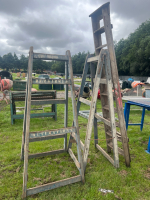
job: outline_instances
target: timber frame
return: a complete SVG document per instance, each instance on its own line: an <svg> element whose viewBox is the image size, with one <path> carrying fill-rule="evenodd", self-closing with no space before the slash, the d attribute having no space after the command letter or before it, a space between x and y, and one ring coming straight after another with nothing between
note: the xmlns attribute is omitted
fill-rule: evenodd
<svg viewBox="0 0 150 200"><path fill-rule="evenodd" d="M84 182L84 177L83 164L81 152L80 141L79 130L76 105L74 89L73 73L72 68L72 64L70 50L66 51L66 55L39 54L33 52L33 47L30 47L28 65L28 70L26 90L25 105L24 115L23 130L22 142L21 155L21 159L24 160L23 184L23 198L26 198L27 196L53 189L73 183L78 182ZM35 84L40 84L38 83L47 84L51 83L60 84L65 84L65 100L59 99L54 99L52 100L54 104L60 103L65 104L65 108L64 127L66 128L51 130L32 132L30 132L30 120L31 96L31 87L32 83ZM78 170L80 175L69 178L63 180L50 183L32 188L27 189L28 169L28 160L34 158L63 153L68 152L73 160ZM33 59L54 60L58 60L65 61L65 79L52 79L46 80L34 79L32 80ZM58 138L64 138L64 148L58 150L41 153L29 154L29 142L33 142L54 139ZM70 127L67 127L68 117L68 84L71 85L71 90L72 102L74 122L74 126ZM76 135L77 155L77 159L76 157L71 149L72 148L67 148L67 133L72 133L72 132ZM68 67L69 69L69 80L68 77Z"/></svg>

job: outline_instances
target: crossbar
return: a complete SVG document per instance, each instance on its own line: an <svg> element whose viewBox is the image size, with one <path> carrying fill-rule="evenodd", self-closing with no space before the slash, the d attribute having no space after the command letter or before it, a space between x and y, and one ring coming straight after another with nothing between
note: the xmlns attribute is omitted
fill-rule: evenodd
<svg viewBox="0 0 150 200"><path fill-rule="evenodd" d="M61 84L66 85L67 84L71 84L71 80L69 79L45 79L35 78L37 79L32 79L32 84Z"/></svg>
<svg viewBox="0 0 150 200"><path fill-rule="evenodd" d="M33 53L33 59L38 59L47 60L51 60L64 61L68 61L68 59L66 55L62 55L50 54L37 53Z"/></svg>
<svg viewBox="0 0 150 200"><path fill-rule="evenodd" d="M77 176L76 176L69 178L63 180L50 183L40 186L39 186L32 188L27 189L27 196L28 196L42 192L49 190L50 190L61 187L62 186L63 186L74 183L81 181L82 179L80 175L79 175Z"/></svg>

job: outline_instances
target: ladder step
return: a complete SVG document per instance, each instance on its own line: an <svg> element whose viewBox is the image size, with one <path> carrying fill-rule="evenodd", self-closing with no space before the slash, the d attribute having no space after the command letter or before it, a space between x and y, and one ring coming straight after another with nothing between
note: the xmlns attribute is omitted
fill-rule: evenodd
<svg viewBox="0 0 150 200"><path fill-rule="evenodd" d="M99 8L89 15L89 17L98 17L100 14L101 18L99 18L99 20L103 19L102 14L102 10L103 8L108 6L110 3L111 2L108 2L106 3L99 7Z"/></svg>
<svg viewBox="0 0 150 200"><path fill-rule="evenodd" d="M74 132L76 131L76 128L74 127L69 127L65 128L52 130L42 131L35 132L31 132L29 133L29 137L30 139L33 138L45 137L48 136L60 134L64 134Z"/></svg>
<svg viewBox="0 0 150 200"><path fill-rule="evenodd" d="M34 78L36 79L32 79L32 84L63 84L61 85L67 84L71 85L71 80L69 79L44 79Z"/></svg>
<svg viewBox="0 0 150 200"><path fill-rule="evenodd" d="M66 132L65 134L59 134L47 136L39 137L33 138L29 138L29 142L33 142L40 141L48 140L60 138L64 138L66 136Z"/></svg>
<svg viewBox="0 0 150 200"><path fill-rule="evenodd" d="M33 59L38 59L47 60L51 60L64 61L68 61L68 57L66 55L62 55L50 54L37 53L33 53Z"/></svg>
<svg viewBox="0 0 150 200"><path fill-rule="evenodd" d="M124 151L120 148L118 146L118 153L124 156ZM111 141L109 144L108 142L108 146L112 149L113 149L113 145Z"/></svg>
<svg viewBox="0 0 150 200"><path fill-rule="evenodd" d="M109 126L111 126L111 125L110 121L106 119L101 116L100 116L96 113L95 112L95 116L98 120L99 119L104 123Z"/></svg>
<svg viewBox="0 0 150 200"><path fill-rule="evenodd" d="M117 131L116 133L117 137L117 140L120 142L122 142L121 135L122 134ZM109 131L107 131L106 134L110 136L111 137L112 137L112 133ZM127 139L129 143L129 138L127 138Z"/></svg>
<svg viewBox="0 0 150 200"><path fill-rule="evenodd" d="M66 104L66 100L64 99L49 99L45 100L31 100L31 105L39 105L52 104Z"/></svg>
<svg viewBox="0 0 150 200"><path fill-rule="evenodd" d="M90 62L97 62L99 58L99 56L96 56L88 58L87 62L89 63Z"/></svg>
<svg viewBox="0 0 150 200"><path fill-rule="evenodd" d="M79 101L85 104L90 106L91 105L91 101L88 100L81 97L80 96Z"/></svg>
<svg viewBox="0 0 150 200"><path fill-rule="evenodd" d="M104 109L109 111L109 107L110 106L106 105L102 107ZM114 107L114 112L117 113L116 107L115 109Z"/></svg>
<svg viewBox="0 0 150 200"><path fill-rule="evenodd" d="M117 134L117 133L116 131L117 139L118 141L122 142L121 137L121 136ZM112 137L112 133L108 131L105 133L110 136L111 137Z"/></svg>
<svg viewBox="0 0 150 200"><path fill-rule="evenodd" d="M96 50L101 49L108 46L107 45L107 44L103 45L102 45L96 48Z"/></svg>
<svg viewBox="0 0 150 200"><path fill-rule="evenodd" d="M94 34L98 34L96 33L101 34L105 32L105 27L104 26L94 31ZM113 28L113 25L111 23L111 28Z"/></svg>
<svg viewBox="0 0 150 200"><path fill-rule="evenodd" d="M100 93L101 96L108 96L108 94L103 92L104 93Z"/></svg>
<svg viewBox="0 0 150 200"><path fill-rule="evenodd" d="M106 79L102 78L100 80L100 84L107 84Z"/></svg>
<svg viewBox="0 0 150 200"><path fill-rule="evenodd" d="M29 154L28 159L36 158L40 157L44 157L45 156L57 154L66 152L65 149L59 149L61 150L57 150L46 152L33 154Z"/></svg>

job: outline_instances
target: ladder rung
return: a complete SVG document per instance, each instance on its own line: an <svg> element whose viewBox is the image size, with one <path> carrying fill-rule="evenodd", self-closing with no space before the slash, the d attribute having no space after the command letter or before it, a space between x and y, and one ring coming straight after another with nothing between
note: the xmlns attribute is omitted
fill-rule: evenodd
<svg viewBox="0 0 150 200"><path fill-rule="evenodd" d="M106 105L102 107L104 109L109 111L110 110L108 105ZM115 109L114 107L114 112L117 113L116 107Z"/></svg>
<svg viewBox="0 0 150 200"><path fill-rule="evenodd" d="M108 96L108 94L106 93L100 93L101 96Z"/></svg>
<svg viewBox="0 0 150 200"><path fill-rule="evenodd" d="M98 61L99 57L100 56L96 56L88 58L87 62L90 63L88 62L93 62Z"/></svg>
<svg viewBox="0 0 150 200"><path fill-rule="evenodd" d="M101 34L105 32L105 27L104 26L94 31L94 34L98 34L97 33ZM113 25L111 23L111 28L113 28Z"/></svg>
<svg viewBox="0 0 150 200"><path fill-rule="evenodd" d="M100 80L101 85L102 84L107 84L106 79L102 78Z"/></svg>
<svg viewBox="0 0 150 200"><path fill-rule="evenodd" d="M66 100L64 99L48 99L46 100L31 100L31 105L39 105L52 104L65 104L66 102Z"/></svg>
<svg viewBox="0 0 150 200"><path fill-rule="evenodd" d="M64 84L62 85L67 84L71 85L71 80L69 79L43 79L35 78L37 79L32 79L32 84Z"/></svg>
<svg viewBox="0 0 150 200"><path fill-rule="evenodd" d="M64 61L68 61L68 57L66 55L62 55L50 54L37 53L33 53L33 59L37 59L48 60L53 60Z"/></svg>
<svg viewBox="0 0 150 200"><path fill-rule="evenodd" d="M121 137L121 136L117 134L117 133L116 131L117 139L118 141L122 142ZM106 134L110 136L111 137L112 137L112 133L109 131L107 131Z"/></svg>
<svg viewBox="0 0 150 200"><path fill-rule="evenodd" d="M120 148L118 146L118 153L124 156L124 151ZM113 149L113 145L112 142L107 144L111 149Z"/></svg>
<svg viewBox="0 0 150 200"><path fill-rule="evenodd" d="M74 132L76 131L76 128L74 127L69 127L65 128L52 130L42 131L34 132L30 132L29 134L29 138L36 138L48 136L52 135L63 134Z"/></svg>
<svg viewBox="0 0 150 200"><path fill-rule="evenodd" d="M85 103L85 104L90 106L91 105L91 101L88 100L81 97L79 99L80 102Z"/></svg>
<svg viewBox="0 0 150 200"><path fill-rule="evenodd" d="M54 135L39 137L33 138L29 138L29 142L33 142L40 141L48 140L60 138L63 138L67 135L65 134L56 134L58 135Z"/></svg>
<svg viewBox="0 0 150 200"><path fill-rule="evenodd" d="M107 45L107 44L103 45L102 45L96 48L96 50L101 49L108 46Z"/></svg>
<svg viewBox="0 0 150 200"><path fill-rule="evenodd" d="M99 119L106 124L106 125L111 126L111 125L110 121L100 116L96 113L95 112L95 116L98 120Z"/></svg>

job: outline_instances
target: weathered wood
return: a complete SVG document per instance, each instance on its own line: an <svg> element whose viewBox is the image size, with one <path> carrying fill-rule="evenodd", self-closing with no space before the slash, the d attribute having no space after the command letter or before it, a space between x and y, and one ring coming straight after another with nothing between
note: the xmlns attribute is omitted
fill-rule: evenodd
<svg viewBox="0 0 150 200"><path fill-rule="evenodd" d="M108 2L104 4L97 9L88 16L91 17L95 17L96 16L97 18L97 15L101 15L102 17L101 19L103 19L102 12L102 9L105 7L109 6L110 2ZM98 20L100 20L99 18Z"/></svg>
<svg viewBox="0 0 150 200"><path fill-rule="evenodd" d="M118 116L120 128L120 130L122 137L122 141L125 158L126 166L130 166L130 161L129 146L127 140L127 134L125 124L123 109L120 88L117 65L115 53L114 48L113 38L112 33L110 19L110 12L109 3L107 6L103 7L102 12L104 22L106 38L109 54L110 55L111 65L112 76L115 93L117 110L118 110Z"/></svg>
<svg viewBox="0 0 150 200"><path fill-rule="evenodd" d="M121 148L117 147L119 148L117 149L119 154L122 154L120 155L124 156L124 152ZM112 142L111 142L108 144L111 149L113 149L114 152L114 150Z"/></svg>
<svg viewBox="0 0 150 200"><path fill-rule="evenodd" d="M35 118L48 117L55 116L55 113L31 113L30 116L30 118ZM22 114L19 114L11 116L14 118L12 119L24 119L24 115Z"/></svg>
<svg viewBox="0 0 150 200"><path fill-rule="evenodd" d="M93 56L95 57L89 57L87 61L87 63L94 62L96 61L97 63L98 59L98 56Z"/></svg>
<svg viewBox="0 0 150 200"><path fill-rule="evenodd" d="M33 188L29 188L27 191L27 196L33 195L35 194L49 190L50 190L60 187L70 184L78 182L82 180L81 176L79 175L74 177L68 178L63 180L50 183L40 186L35 187Z"/></svg>
<svg viewBox="0 0 150 200"><path fill-rule="evenodd" d="M104 26L94 31L94 34L101 34L105 32L105 27ZM113 25L111 24L111 28L113 28ZM102 49L98 47L98 48L95 49ZM105 45L103 45L105 47ZM107 46L107 45L106 46Z"/></svg>
<svg viewBox="0 0 150 200"><path fill-rule="evenodd" d="M71 80L69 79L45 79L35 78L37 79L32 79L32 83L35 84L64 84L62 85L69 84L70 85L71 84Z"/></svg>
<svg viewBox="0 0 150 200"><path fill-rule="evenodd" d="M75 164L78 169L82 168L81 167L80 164L73 153L71 149L69 147L68 151Z"/></svg>
<svg viewBox="0 0 150 200"><path fill-rule="evenodd" d="M79 100L81 102L85 104L90 106L91 105L91 101L88 100L84 98L80 97Z"/></svg>
<svg viewBox="0 0 150 200"><path fill-rule="evenodd" d="M81 149L80 142L79 127L77 115L77 110L75 97L74 86L73 72L72 67L72 63L70 51L67 51L66 54L68 56L69 64L68 62L69 66L69 76L71 80L72 83L71 88L72 103L73 111L74 125L76 128L76 133L75 131L77 146L77 150L78 160L81 166L81 168L79 170L80 174L82 178L82 182L84 182L84 174L83 163Z"/></svg>
<svg viewBox="0 0 150 200"><path fill-rule="evenodd" d="M65 85L65 98L66 102L65 105L64 120L64 127L67 127L68 125L68 85ZM69 78L68 77L68 62L65 62L65 79ZM67 135L66 133L64 140L64 148L67 152Z"/></svg>
<svg viewBox="0 0 150 200"><path fill-rule="evenodd" d="M80 140L81 149L84 150L84 145L82 141ZM74 132L71 133L71 134L74 139L76 140L76 137Z"/></svg>
<svg viewBox="0 0 150 200"><path fill-rule="evenodd" d="M117 168L119 168L119 161L118 148L116 132L115 117L114 109L114 105L112 89L111 73L110 62L109 55L107 51L104 52L106 52L105 61L105 69L107 84L107 91L109 106L110 121L111 127L112 139L113 145L114 161L114 166Z"/></svg>
<svg viewBox="0 0 150 200"><path fill-rule="evenodd" d="M95 112L95 116L98 120L99 119L107 125L107 126L111 126L110 121L104 118L96 113Z"/></svg>
<svg viewBox="0 0 150 200"><path fill-rule="evenodd" d="M30 137L29 142L34 142L48 140L60 138L64 138L66 134L59 134L57 135L43 136L44 137L31 138Z"/></svg>
<svg viewBox="0 0 150 200"><path fill-rule="evenodd" d="M36 59L49 60L63 61L67 61L68 60L66 55L62 55L50 54L36 53L33 54L33 59Z"/></svg>
<svg viewBox="0 0 150 200"><path fill-rule="evenodd" d="M46 152L33 154L29 154L28 160L29 159L41 157L52 155L62 153L66 152L65 151L64 149L59 149L61 150L58 150Z"/></svg>
<svg viewBox="0 0 150 200"><path fill-rule="evenodd" d="M33 47L30 47L29 57L28 66L29 73L28 74L28 88L26 96L27 94L27 105L26 114L25 118L26 116L26 121L25 136L24 153L24 164L23 181L23 198L26 198L27 194L26 195L27 187L27 179L28 173L27 175L28 169L28 160L29 144L29 138L30 122L30 116L31 100L31 92L32 80L32 76L33 60Z"/></svg>
<svg viewBox="0 0 150 200"><path fill-rule="evenodd" d="M99 151L101 151L102 154L114 165L114 160L104 151L106 150L104 150L97 144L96 146Z"/></svg>
<svg viewBox="0 0 150 200"><path fill-rule="evenodd" d="M76 131L76 128L74 127L66 127L68 128L57 129L44 131L32 132L30 132L30 138L44 137L47 136L60 134L64 134L74 132Z"/></svg>
<svg viewBox="0 0 150 200"><path fill-rule="evenodd" d="M107 44L103 45L102 45L96 48L96 50L101 49L108 46L107 45Z"/></svg>
<svg viewBox="0 0 150 200"><path fill-rule="evenodd" d="M92 131L93 124L95 111L96 107L97 97L98 90L101 77L102 70L104 62L104 57L103 59L104 53L103 55L104 51L102 50L99 56L99 58L97 68L95 79L93 92L92 99L90 107L90 113L87 126L86 135L84 146L83 159L84 166L84 170L85 170L87 163L88 156L90 144L91 135Z"/></svg>
<svg viewBox="0 0 150 200"><path fill-rule="evenodd" d="M66 100L64 99L48 99L46 100L33 100L31 101L31 105L38 105L51 104L66 104Z"/></svg>

